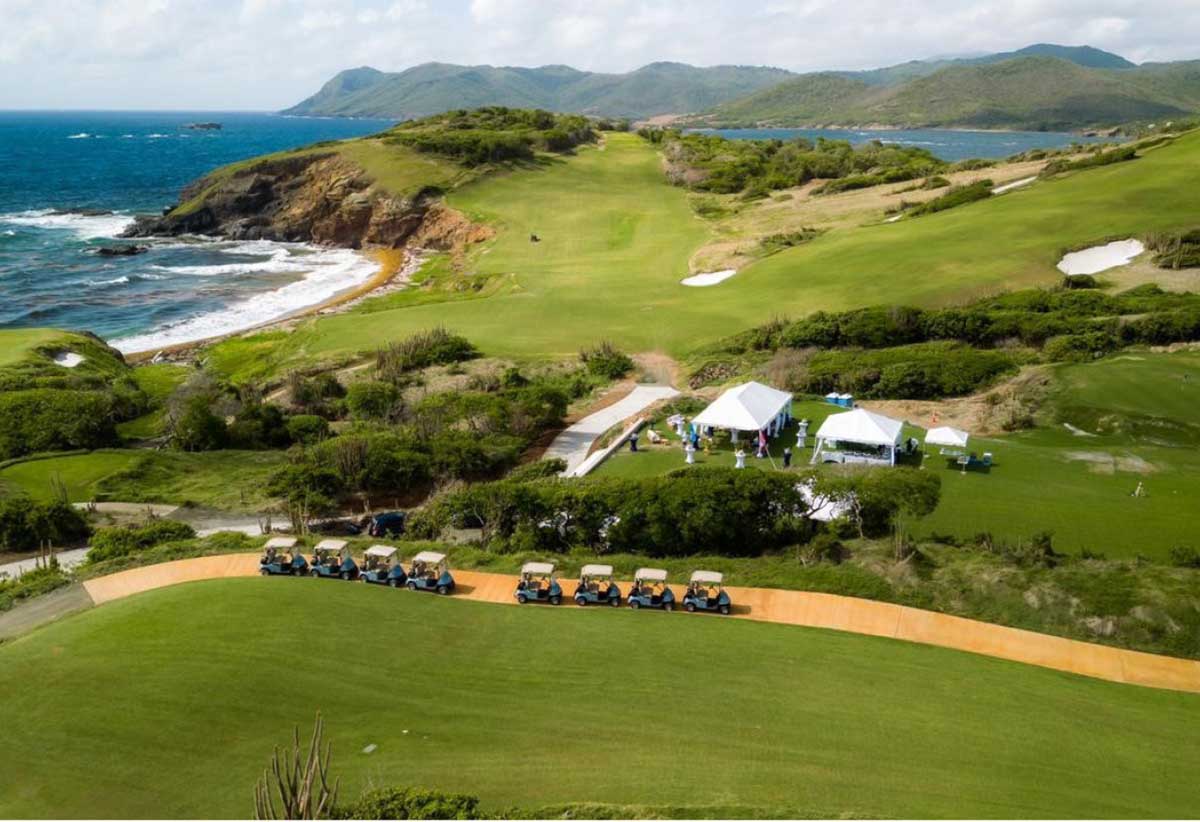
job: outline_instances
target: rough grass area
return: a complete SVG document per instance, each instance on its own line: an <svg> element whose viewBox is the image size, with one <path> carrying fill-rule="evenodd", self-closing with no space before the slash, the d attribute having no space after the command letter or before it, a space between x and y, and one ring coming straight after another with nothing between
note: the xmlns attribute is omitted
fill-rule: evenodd
<svg viewBox="0 0 1200 822"><path fill-rule="evenodd" d="M0 816L235 817L251 813L252 786L276 746L322 711L346 797L369 785L418 785L477 794L489 809L571 802L792 809L829 816L968 817L1187 817L1195 807L1192 775L1200 762L1192 731L1200 717L1200 697L1100 682L936 648L792 627L645 613L504 607L316 580L244 579L187 584L140 595L59 622L0 647L0 722L6 730L0 761L9 789L0 794Z"/></svg>
<svg viewBox="0 0 1200 822"><path fill-rule="evenodd" d="M70 501L107 500L125 502L188 503L230 511L258 511L269 502L264 489L267 477L287 459L283 453L268 451L223 451L199 453L138 450L98 450L91 453L22 462L0 470L0 482L12 491L21 490L36 498L51 499L51 478L57 475L66 483Z"/></svg>

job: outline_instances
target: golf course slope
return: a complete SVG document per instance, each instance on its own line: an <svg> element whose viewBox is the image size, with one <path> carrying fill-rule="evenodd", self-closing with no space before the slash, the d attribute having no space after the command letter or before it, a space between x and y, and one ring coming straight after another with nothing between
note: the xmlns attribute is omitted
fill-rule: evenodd
<svg viewBox="0 0 1200 822"><path fill-rule="evenodd" d="M1195 813L1194 775L1200 763L1200 696L1112 684L927 646L789 626L600 609L510 608L316 580L227 579L178 585L115 601L0 646L0 685L3 689L0 816L242 816L251 812L252 785L276 746L322 711L346 799L368 786L417 785L475 793L489 809L578 801L618 803L814 815L1034 817L1180 817Z"/></svg>

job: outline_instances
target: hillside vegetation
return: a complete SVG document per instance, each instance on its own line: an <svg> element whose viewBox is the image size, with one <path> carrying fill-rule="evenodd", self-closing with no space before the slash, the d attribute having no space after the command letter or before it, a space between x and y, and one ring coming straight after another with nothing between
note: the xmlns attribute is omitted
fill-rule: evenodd
<svg viewBox="0 0 1200 822"><path fill-rule="evenodd" d="M791 76L790 72L775 68L730 66L700 68L678 63L658 62L624 74L591 73L564 66L545 66L536 68L473 66L427 63L394 74L365 67L339 73L316 94L284 112L295 115L380 117L402 119L428 116L451 109L498 105L525 108L540 108L617 117L643 117L657 114L702 111L719 103L752 92Z"/></svg>
<svg viewBox="0 0 1200 822"><path fill-rule="evenodd" d="M827 631L682 615L506 607L317 580L241 579L195 583L153 591L60 621L0 648L1 721L5 730L0 766L12 788L0 794L0 816L237 817L251 813L252 789L272 751L321 710L345 800L368 786L414 785L474 794L488 811L571 802L645 805L663 815L866 817L1187 817L1194 806L1191 775L1200 763L1191 733L1200 715L1200 697L1091 680L940 648ZM405 654L386 653L378 642L350 641L337 626L367 626L374 637L403 639ZM680 676L699 654L716 676ZM383 701L394 719L371 722L363 710ZM283 682L303 699L274 699ZM904 756L887 755L889 743L905 740ZM296 614L323 630L296 630Z"/></svg>
<svg viewBox="0 0 1200 822"><path fill-rule="evenodd" d="M1200 71L1193 62L1133 68L1096 68L1056 57L1031 55L996 62L950 64L933 72L887 84L871 84L862 78L828 73L802 75L765 90L719 105L696 121L711 125L880 125L915 128L926 127L1016 128L1034 130L1066 130L1176 117L1200 110Z"/></svg>

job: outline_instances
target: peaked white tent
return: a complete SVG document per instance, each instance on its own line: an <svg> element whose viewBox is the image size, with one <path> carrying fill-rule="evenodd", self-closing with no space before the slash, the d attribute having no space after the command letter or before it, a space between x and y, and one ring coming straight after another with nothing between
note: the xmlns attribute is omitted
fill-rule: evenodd
<svg viewBox="0 0 1200 822"><path fill-rule="evenodd" d="M955 428L943 426L928 430L925 437L925 444L929 446L938 446L953 449L961 449L967 446L969 439L968 432Z"/></svg>
<svg viewBox="0 0 1200 822"><path fill-rule="evenodd" d="M903 422L862 409L832 415L827 418L816 433L816 444L811 462L817 463L824 451L823 462L884 462L895 465L896 451L902 440Z"/></svg>
<svg viewBox="0 0 1200 822"><path fill-rule="evenodd" d="M767 428L771 434L782 428L786 417L790 412L793 395L755 382L748 382L725 391L711 404L691 421L696 425L724 429L734 432L743 431L760 431Z"/></svg>

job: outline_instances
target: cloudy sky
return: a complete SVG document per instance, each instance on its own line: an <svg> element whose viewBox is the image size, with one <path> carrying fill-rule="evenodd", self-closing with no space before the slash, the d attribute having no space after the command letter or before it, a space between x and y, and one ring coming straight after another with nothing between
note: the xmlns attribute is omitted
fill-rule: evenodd
<svg viewBox="0 0 1200 822"><path fill-rule="evenodd" d="M698 64L766 64L797 70L875 67L929 56L1008 50L1036 42L1088 44L1117 52L1137 62L1200 58L1200 0L461 0L0 0L0 108L39 108L273 110L298 102L340 69L364 65L395 71L427 61L528 65L563 63L590 70L625 71L657 59Z"/></svg>

